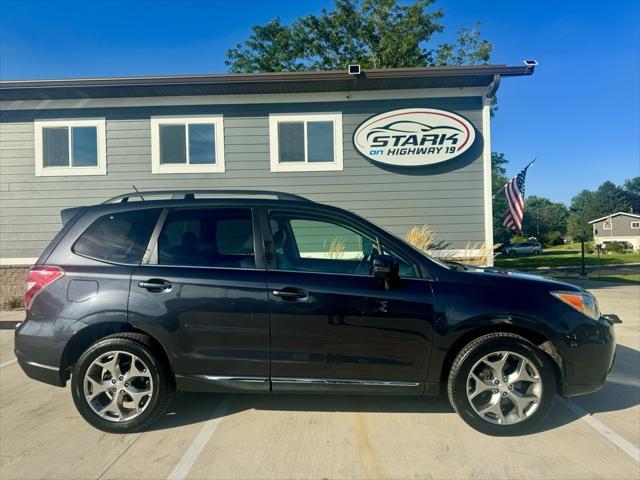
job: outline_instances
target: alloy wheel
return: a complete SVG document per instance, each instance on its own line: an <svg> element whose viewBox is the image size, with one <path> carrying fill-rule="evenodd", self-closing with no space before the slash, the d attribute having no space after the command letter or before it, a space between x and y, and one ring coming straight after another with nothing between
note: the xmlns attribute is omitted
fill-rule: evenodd
<svg viewBox="0 0 640 480"><path fill-rule="evenodd" d="M84 376L83 387L85 398L91 409L99 416L104 419L115 422L129 421L139 416L149 405L153 394L153 380L148 367L142 359L131 353L123 351L110 351L100 355L91 363Z"/></svg>
<svg viewBox="0 0 640 480"><path fill-rule="evenodd" d="M484 420L494 424L505 425L517 424L528 418L537 410L542 398L542 383L540 375L535 365L523 355L509 351L497 351L484 356L474 364L469 373L466 387L467 397L475 412Z"/></svg>

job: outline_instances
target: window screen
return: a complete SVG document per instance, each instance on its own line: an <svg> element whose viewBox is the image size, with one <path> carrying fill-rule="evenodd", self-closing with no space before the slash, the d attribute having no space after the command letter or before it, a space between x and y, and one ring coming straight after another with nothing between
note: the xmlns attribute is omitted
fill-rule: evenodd
<svg viewBox="0 0 640 480"><path fill-rule="evenodd" d="M155 226L160 210L156 209L148 209L109 214L99 218L88 227L75 243L73 251L78 254L110 262L118 263L135 264L140 262L152 231Z"/></svg>
<svg viewBox="0 0 640 480"><path fill-rule="evenodd" d="M304 132L304 122L282 122L278 124L279 162L305 162Z"/></svg>
<svg viewBox="0 0 640 480"><path fill-rule="evenodd" d="M160 135L160 163L163 164L186 164L186 137L184 125L161 125L159 129Z"/></svg>
<svg viewBox="0 0 640 480"><path fill-rule="evenodd" d="M43 149L44 167L64 167L69 166L69 131L68 127L61 127L50 128L43 128Z"/></svg>
<svg viewBox="0 0 640 480"><path fill-rule="evenodd" d="M238 268L255 268L255 259L251 209L227 209L209 208L207 209L177 209L170 212L160 235L158 247L160 264L169 265Z"/></svg>

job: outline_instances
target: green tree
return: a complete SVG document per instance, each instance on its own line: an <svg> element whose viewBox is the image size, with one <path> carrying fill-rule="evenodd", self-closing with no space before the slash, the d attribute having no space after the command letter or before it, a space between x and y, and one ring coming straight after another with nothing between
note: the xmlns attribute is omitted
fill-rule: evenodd
<svg viewBox="0 0 640 480"><path fill-rule="evenodd" d="M546 198L533 195L526 199L524 213L522 231L525 236L536 236L538 240L547 245L554 243L564 236L567 226L568 211L565 205L561 203L556 203Z"/></svg>
<svg viewBox="0 0 640 480"><path fill-rule="evenodd" d="M624 185L623 183L623 188L625 191L637 194L640 194L640 176L639 176L625 180Z"/></svg>
<svg viewBox="0 0 640 480"><path fill-rule="evenodd" d="M584 209L584 216L586 224L592 219L600 218L618 212L640 211L640 194L621 188L610 181L606 181L595 191L583 190L572 199L571 207L574 211L569 214L567 234L575 239L580 239L582 228L582 209ZM592 238L592 228L587 224L586 227L586 236L588 240Z"/></svg>
<svg viewBox="0 0 640 480"><path fill-rule="evenodd" d="M510 239L513 231L503 226L503 222L508 208L506 197L503 193L498 194L501 188L508 182L508 178L506 174L506 167L508 161L503 153L492 152L491 157L492 173L493 219L494 243L503 243Z"/></svg>
<svg viewBox="0 0 640 480"><path fill-rule="evenodd" d="M300 70L343 70L351 63L358 63L364 68L385 68L473 64L486 63L489 59L493 46L480 36L477 23L472 29L463 28L458 31L456 43L433 44L432 36L444 30L441 20L444 14L443 10L433 8L434 0L415 0L410 4L402 4L397 0L336 0L333 10L323 9L319 15L307 15L294 20L291 25L283 25L278 17L262 25L254 25L248 39L227 51L226 63L233 72L270 72Z"/></svg>

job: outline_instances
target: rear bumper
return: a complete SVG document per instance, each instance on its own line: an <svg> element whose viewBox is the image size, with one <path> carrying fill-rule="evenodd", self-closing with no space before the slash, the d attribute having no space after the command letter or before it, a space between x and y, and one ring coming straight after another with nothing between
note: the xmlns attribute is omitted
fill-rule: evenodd
<svg viewBox="0 0 640 480"><path fill-rule="evenodd" d="M59 368L42 364L40 364L29 359L22 353L19 350L15 349L14 350L18 363L27 376L33 379L52 385L60 387L64 387L66 383L61 373Z"/></svg>
<svg viewBox="0 0 640 480"><path fill-rule="evenodd" d="M66 376L62 375L60 364L61 355L64 344L56 336L55 319L34 321L26 320L16 326L14 341L14 351L19 364L28 377L54 386L66 386Z"/></svg>
<svg viewBox="0 0 640 480"><path fill-rule="evenodd" d="M614 328L611 320L603 316L597 321L581 325L565 337L565 345L563 351L564 380L561 394L566 397L591 393L601 389L605 384L607 375L611 370L614 362L616 345Z"/></svg>

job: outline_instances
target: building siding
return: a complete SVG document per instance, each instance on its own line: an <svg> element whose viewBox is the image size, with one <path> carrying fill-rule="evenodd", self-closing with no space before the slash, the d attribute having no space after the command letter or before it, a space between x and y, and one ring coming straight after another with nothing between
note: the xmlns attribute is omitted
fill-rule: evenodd
<svg viewBox="0 0 640 480"><path fill-rule="evenodd" d="M622 215L612 216L612 230L604 230L605 219L594 224L594 233L597 231L598 236L604 239L607 237L632 236L640 236L640 229L631 229L631 222L640 222L640 217L622 214Z"/></svg>
<svg viewBox="0 0 640 480"><path fill-rule="evenodd" d="M463 248L469 243L483 242L485 238L482 142L482 97L448 98L236 105L218 105L89 109L4 111L0 114L0 258L37 257L61 226L59 212L64 208L96 203L132 190L132 184L141 189L204 188L246 188L279 190L303 195L313 200L352 210L401 236L413 225L429 224L439 238L453 248ZM442 164L417 168L396 168L374 164L356 152L352 143L353 132L362 121L384 111L411 107L429 107L452 111L464 116L476 127L478 134L474 147L460 157ZM270 173L268 117L270 113L315 113L320 112L343 112L344 171ZM150 117L154 115L190 115L195 114L224 114L226 172L211 174L152 174ZM34 119L62 119L106 117L107 176L35 177Z"/></svg>

